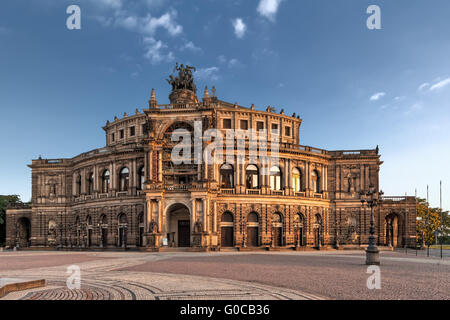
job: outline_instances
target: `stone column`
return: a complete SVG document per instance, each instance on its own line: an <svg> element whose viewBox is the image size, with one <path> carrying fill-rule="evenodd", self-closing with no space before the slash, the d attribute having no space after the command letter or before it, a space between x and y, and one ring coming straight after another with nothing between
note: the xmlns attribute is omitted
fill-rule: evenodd
<svg viewBox="0 0 450 320"><path fill-rule="evenodd" d="M147 161L148 160L147 164L149 169L147 171L147 179L151 181L153 181L153 151L150 151L149 154Z"/></svg>
<svg viewBox="0 0 450 320"><path fill-rule="evenodd" d="M158 221L159 229L164 235L166 232L166 225L164 217L163 208L163 200L164 199L160 198L157 200L158 206Z"/></svg>
<svg viewBox="0 0 450 320"><path fill-rule="evenodd" d="M162 182L163 180L163 164L162 157L163 155L161 150L159 151L158 152L158 182Z"/></svg>
<svg viewBox="0 0 450 320"><path fill-rule="evenodd" d="M206 197L204 200L203 198L203 203L202 207L203 211L203 232L207 232L208 228L208 221L207 217L208 213L208 200Z"/></svg>
<svg viewBox="0 0 450 320"><path fill-rule="evenodd" d="M196 198L192 198L191 201L192 210L190 218L191 222L191 232L192 234L193 230L196 220L197 215L196 212L197 208L196 207Z"/></svg>
<svg viewBox="0 0 450 320"><path fill-rule="evenodd" d="M77 196L77 173L75 172L73 173L72 184L72 194L73 196Z"/></svg>
<svg viewBox="0 0 450 320"><path fill-rule="evenodd" d="M81 190L83 195L85 195L87 193L86 186L86 169L82 169L81 172L81 186L82 186Z"/></svg>
<svg viewBox="0 0 450 320"><path fill-rule="evenodd" d="M213 208L214 212L213 227L213 232L216 233L217 233L218 224L217 217L217 203L218 202L214 201Z"/></svg>
<svg viewBox="0 0 450 320"><path fill-rule="evenodd" d="M369 187L370 183L370 167L371 166L367 165L365 167L365 185L366 191Z"/></svg>
<svg viewBox="0 0 450 320"><path fill-rule="evenodd" d="M99 192L99 180L100 180L99 178L98 165L95 165L94 168L94 182L93 180L94 184L94 193Z"/></svg>
<svg viewBox="0 0 450 320"><path fill-rule="evenodd" d="M365 189L364 180L364 165L361 165L360 168L360 190L364 190Z"/></svg>

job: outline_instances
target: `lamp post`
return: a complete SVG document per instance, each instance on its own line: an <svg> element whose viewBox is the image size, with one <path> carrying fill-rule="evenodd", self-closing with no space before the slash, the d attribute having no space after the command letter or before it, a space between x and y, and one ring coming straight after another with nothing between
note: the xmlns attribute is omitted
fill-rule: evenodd
<svg viewBox="0 0 450 320"><path fill-rule="evenodd" d="M425 248L424 235L424 225L422 225L422 236L421 249L423 250ZM416 217L417 222L418 221L422 221L424 219L421 217Z"/></svg>
<svg viewBox="0 0 450 320"><path fill-rule="evenodd" d="M372 187L367 193L361 192L360 193L361 198L361 202L364 206L365 202L371 210L370 223L370 231L369 242L368 246L366 250L366 265L380 265L379 251L376 245L375 231L374 222L374 208L378 206L379 198L384 194L382 191L378 192Z"/></svg>

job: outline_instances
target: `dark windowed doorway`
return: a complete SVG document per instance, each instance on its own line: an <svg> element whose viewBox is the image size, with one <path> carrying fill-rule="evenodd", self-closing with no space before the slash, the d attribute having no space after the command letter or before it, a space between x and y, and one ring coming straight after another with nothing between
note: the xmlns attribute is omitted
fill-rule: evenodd
<svg viewBox="0 0 450 320"><path fill-rule="evenodd" d="M224 247L233 247L234 245L234 222L233 224L234 219L232 213L228 212L226 212L222 215L221 222L221 246Z"/></svg>
<svg viewBox="0 0 450 320"><path fill-rule="evenodd" d="M184 204L178 203L169 207L167 211L167 245L171 247L190 247L191 243L191 226L190 211Z"/></svg>
<svg viewBox="0 0 450 320"><path fill-rule="evenodd" d="M247 220L247 246L250 247L258 247L259 245L259 218L257 213L253 212L248 215Z"/></svg>
<svg viewBox="0 0 450 320"><path fill-rule="evenodd" d="M283 236L283 226L282 215L279 213L275 213L272 217L272 242L274 247L283 246L283 240L282 242Z"/></svg>
<svg viewBox="0 0 450 320"><path fill-rule="evenodd" d="M190 247L190 221L188 220L178 220L178 247Z"/></svg>
<svg viewBox="0 0 450 320"><path fill-rule="evenodd" d="M31 226L30 222L28 218L23 217L18 220L17 225L17 231L18 243L20 247L29 247L30 245L31 231Z"/></svg>

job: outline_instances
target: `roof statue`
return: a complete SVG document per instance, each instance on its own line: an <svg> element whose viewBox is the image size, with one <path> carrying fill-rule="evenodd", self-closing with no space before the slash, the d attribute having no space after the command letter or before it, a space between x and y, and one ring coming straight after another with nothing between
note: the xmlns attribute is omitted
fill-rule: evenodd
<svg viewBox="0 0 450 320"><path fill-rule="evenodd" d="M172 91L185 89L192 91L196 94L196 86L194 82L193 72L192 71L196 72L196 68L192 66L181 64L176 63L176 66L173 71L174 72L178 71L178 75L179 76L175 77L171 74L167 80L167 81L172 87Z"/></svg>

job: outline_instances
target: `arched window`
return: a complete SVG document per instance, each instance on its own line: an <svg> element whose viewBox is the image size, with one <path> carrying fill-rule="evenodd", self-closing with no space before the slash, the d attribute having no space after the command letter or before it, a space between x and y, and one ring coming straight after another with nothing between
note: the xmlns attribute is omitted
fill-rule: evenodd
<svg viewBox="0 0 450 320"><path fill-rule="evenodd" d="M294 168L292 172L292 185L294 192L298 192L302 191L301 180L301 173L299 169L295 168Z"/></svg>
<svg viewBox="0 0 450 320"><path fill-rule="evenodd" d="M254 212L252 212L248 215L247 220L247 222L252 223L257 223L259 220L258 214Z"/></svg>
<svg viewBox="0 0 450 320"><path fill-rule="evenodd" d="M87 180L88 184L88 194L91 195L93 194L94 190L94 174L91 172L89 175Z"/></svg>
<svg viewBox="0 0 450 320"><path fill-rule="evenodd" d="M125 167L121 169L119 176L120 183L119 186L119 191L128 191L129 183L129 169L126 167Z"/></svg>
<svg viewBox="0 0 450 320"><path fill-rule="evenodd" d="M276 224L277 223L281 223L282 221L282 217L280 213L274 213L272 216L272 222Z"/></svg>
<svg viewBox="0 0 450 320"><path fill-rule="evenodd" d="M281 171L279 167L275 166L273 166L270 170L270 186L271 190L275 190L278 191L282 189L281 182Z"/></svg>
<svg viewBox="0 0 450 320"><path fill-rule="evenodd" d="M227 223L233 222L234 218L233 220L233 215L229 212L225 212L222 216L221 221L224 222L229 222Z"/></svg>
<svg viewBox="0 0 450 320"><path fill-rule="evenodd" d="M246 188L249 189L258 189L260 188L259 181L259 171L257 166L255 165L248 165L246 169Z"/></svg>
<svg viewBox="0 0 450 320"><path fill-rule="evenodd" d="M312 188L313 192L318 193L320 192L320 178L319 174L317 170L313 170L311 174L312 186Z"/></svg>
<svg viewBox="0 0 450 320"><path fill-rule="evenodd" d="M227 188L229 189L234 188L234 170L232 165L228 164L223 164L220 169L220 171L221 183L220 181L221 188Z"/></svg>
<svg viewBox="0 0 450 320"><path fill-rule="evenodd" d="M138 187L137 185L138 190L142 190L144 189L145 175L145 169L143 165L138 171Z"/></svg>
<svg viewBox="0 0 450 320"><path fill-rule="evenodd" d="M89 215L88 215L86 220L87 226L92 226L92 217Z"/></svg>
<svg viewBox="0 0 450 320"><path fill-rule="evenodd" d="M81 175L79 175L78 174L76 183L77 185L77 195L80 196L82 192L82 186Z"/></svg>
<svg viewBox="0 0 450 320"><path fill-rule="evenodd" d="M102 193L107 193L109 192L110 182L110 174L109 170L105 170L103 173L102 178Z"/></svg>

